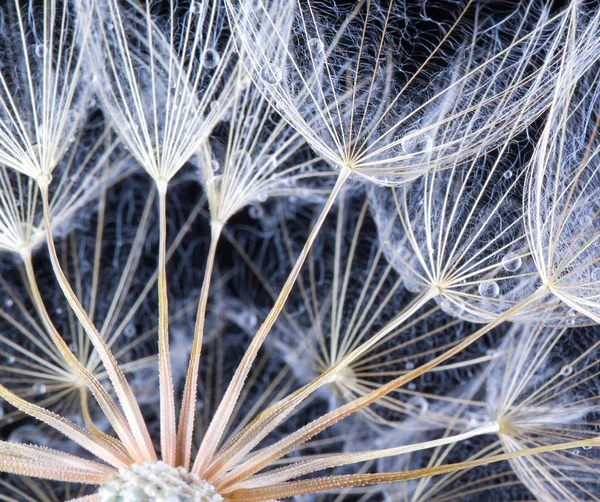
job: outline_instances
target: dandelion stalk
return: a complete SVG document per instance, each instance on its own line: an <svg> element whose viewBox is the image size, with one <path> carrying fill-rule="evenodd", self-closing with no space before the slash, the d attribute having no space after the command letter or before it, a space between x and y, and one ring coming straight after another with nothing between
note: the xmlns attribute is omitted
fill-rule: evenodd
<svg viewBox="0 0 600 502"><path fill-rule="evenodd" d="M383 337L411 317L430 300L435 296L436 292L430 291L419 296L383 330L376 334L367 342L345 356L304 387L262 412L251 424L221 451L205 474L209 476L219 476L243 457L262 439L280 423L311 394L325 384L334 380L339 373ZM257 455L249 462L243 464L227 476L233 478L241 478L258 471L257 466L262 460L262 455Z"/></svg>
<svg viewBox="0 0 600 502"><path fill-rule="evenodd" d="M235 490L253 488L262 484L276 484L323 470L350 464L416 452L447 445L455 444L482 435L498 433L501 427L495 422L481 427L459 434L438 439L394 448L382 449L364 452L333 455L329 457L297 462L289 467L285 467L249 478L246 482L230 475L220 478L217 484L217 488L225 493L235 485Z"/></svg>
<svg viewBox="0 0 600 502"><path fill-rule="evenodd" d="M166 193L168 184L166 180L160 180L156 182L159 200L159 252L158 275L158 291L159 321L158 328L160 399L161 447L163 461L170 465L175 465L176 445L176 421L174 392L169 344L168 319L168 295L166 273L166 240L167 236L166 219Z"/></svg>
<svg viewBox="0 0 600 502"><path fill-rule="evenodd" d="M329 491L353 486L404 481L464 470L491 463L542 454L547 452L560 451L584 447L600 445L600 438L589 439L531 448L514 452L491 456L469 461L419 469L412 471L336 476L320 479L296 481L260 488L233 490L227 494L228 500L242 500L248 502L273 500L301 495L318 491Z"/></svg>
<svg viewBox="0 0 600 502"><path fill-rule="evenodd" d="M180 413L180 421L177 433L177 464L189 469L195 414L195 407L197 392L197 385L207 305L212 274L218 245L223 226L221 222L211 221L211 235L209 252L206 262L201 292L198 303L192 346Z"/></svg>
<svg viewBox="0 0 600 502"><path fill-rule="evenodd" d="M259 471L276 460L282 457L293 449L344 418L377 401L386 395L434 368L448 359L459 353L478 340L494 328L507 320L519 311L539 299L548 294L548 289L543 285L529 298L510 309L482 328L469 336L449 350L427 363L422 365L360 397L319 418L271 446L266 448L249 460L246 466L238 469L243 469L247 476Z"/></svg>
<svg viewBox="0 0 600 502"><path fill-rule="evenodd" d="M21 254L25 267L33 302L42 319L43 324L50 335L54 344L59 350L66 363L83 381L93 394L109 421L126 447L130 455L137 461L142 460L142 455L129 428L127 421L101 384L80 362L57 331L49 316L42 299L34 272L30 250L23 250ZM84 413L88 429L95 430L88 413ZM81 392L85 394L86 390L82 388Z"/></svg>
<svg viewBox="0 0 600 502"><path fill-rule="evenodd" d="M235 373L209 426L198 453L192 471L198 475L203 475L207 469L212 459L221 439L243 387L244 382L262 344L282 310L299 274L303 264L335 200L351 173L351 168L343 167L340 171L335 185L309 235L272 309L255 335Z"/></svg>
<svg viewBox="0 0 600 502"><path fill-rule="evenodd" d="M63 271L59 261L54 243L49 212L48 193L49 183L47 177L42 177L37 180L41 193L44 223L47 235L47 245L54 273L66 299L97 351L109 375L124 411L129 425L144 458L156 461L156 454L153 448L151 439L140 410L132 391L121 369L72 289Z"/></svg>

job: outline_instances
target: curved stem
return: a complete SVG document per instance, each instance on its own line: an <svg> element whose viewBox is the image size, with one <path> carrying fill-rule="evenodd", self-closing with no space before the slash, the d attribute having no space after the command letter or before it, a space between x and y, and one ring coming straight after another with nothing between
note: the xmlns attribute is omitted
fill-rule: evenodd
<svg viewBox="0 0 600 502"><path fill-rule="evenodd" d="M35 275L30 250L26 249L21 251L21 257L24 263L27 280L32 300L36 310L40 316L43 324L67 365L83 381L94 396L104 413L107 419L124 445L128 453L134 460L139 461L143 458L125 418L112 399L100 383L85 367L73 353L59 333L50 318L42 298ZM95 432L88 427L89 431Z"/></svg>
<svg viewBox="0 0 600 502"><path fill-rule="evenodd" d="M460 352L478 340L492 329L507 320L513 315L538 299L548 294L547 286L542 286L532 295L474 333L468 336L464 340L434 359L360 397L322 416L281 440L263 450L251 459L252 470L244 469L244 472L251 474L270 464L321 432L348 416L370 405L393 391L432 369Z"/></svg>
<svg viewBox="0 0 600 502"><path fill-rule="evenodd" d="M297 462L289 466L256 476L231 487L229 491L258 487L270 484L282 483L295 478L319 471L360 462L364 462L392 456L396 456L458 443L474 437L489 434L498 433L501 427L496 423L492 423L485 426L452 436L443 437L439 439L392 448L374 450L363 452L333 455L329 457ZM225 493L227 487L217 483L216 488Z"/></svg>
<svg viewBox="0 0 600 502"><path fill-rule="evenodd" d="M181 406L179 426L177 432L177 464L189 469L195 414L199 368L207 306L212 273L218 244L223 226L222 223L213 221L211 225L211 239L209 252L206 263L201 292L198 304L195 325L193 342Z"/></svg>
<svg viewBox="0 0 600 502"><path fill-rule="evenodd" d="M408 471L384 473L359 474L335 476L284 483L259 488L235 490L227 495L228 500L242 500L246 502L255 502L286 498L303 494L335 490L356 486L404 481L437 475L469 469L482 465L549 452L560 451L587 446L600 446L600 437L590 439L537 447L488 457L483 457L475 460Z"/></svg>
<svg viewBox="0 0 600 502"><path fill-rule="evenodd" d="M156 461L156 457L150 436L146 427L141 411L130 387L116 360L78 299L62 269L57 254L53 239L49 208L48 193L48 182L43 179L38 179L38 185L41 191L44 223L47 236L47 245L54 274L65 297L76 316L98 353L105 367L122 407L129 426L139 449L144 459L150 461Z"/></svg>
<svg viewBox="0 0 600 502"><path fill-rule="evenodd" d="M166 201L167 181L156 181L159 199L159 252L158 275L158 303L159 313L158 328L159 362L160 408L160 420L161 450L163 461L170 465L175 465L176 449L176 427L175 402L169 343L168 322L168 296L166 274L166 239L167 235L166 220Z"/></svg>
<svg viewBox="0 0 600 502"><path fill-rule="evenodd" d="M284 399L268 408L252 423L220 452L213 463L206 472L206 479L220 478L225 472L239 461L270 432L276 428L283 420L311 394L324 385L334 380L341 370L347 367L363 353L385 336L411 317L438 293L435 288L424 292L413 300L396 318L362 345L339 360L315 379ZM256 455L223 477L219 482L230 484L246 478L264 467L261 456Z"/></svg>
<svg viewBox="0 0 600 502"><path fill-rule="evenodd" d="M252 364L256 357L260 348L282 310L300 271L317 236L330 210L351 172L350 168L344 167L340 172L335 185L320 214L273 307L260 327L249 346L228 387L216 412L208 428L201 445L192 470L195 474L202 476L208 467L219 444L230 419Z"/></svg>

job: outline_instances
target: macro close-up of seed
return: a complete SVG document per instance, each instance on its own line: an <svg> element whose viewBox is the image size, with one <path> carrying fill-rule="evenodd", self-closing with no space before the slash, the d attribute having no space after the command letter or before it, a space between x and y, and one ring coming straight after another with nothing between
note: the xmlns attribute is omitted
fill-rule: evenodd
<svg viewBox="0 0 600 502"><path fill-rule="evenodd" d="M600 502L600 9L597 2L530 0L7 0L0 3L0 502L451 502Z"/></svg>

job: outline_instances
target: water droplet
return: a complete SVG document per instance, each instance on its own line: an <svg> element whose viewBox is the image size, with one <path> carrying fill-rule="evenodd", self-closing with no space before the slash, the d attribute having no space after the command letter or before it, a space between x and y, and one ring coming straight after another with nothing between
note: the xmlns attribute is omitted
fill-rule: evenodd
<svg viewBox="0 0 600 502"><path fill-rule="evenodd" d="M411 277L407 276L408 277L405 277L403 282L406 290L413 293L417 293L421 291L421 285Z"/></svg>
<svg viewBox="0 0 600 502"><path fill-rule="evenodd" d="M58 307L55 309L55 313L58 315L62 315L64 311L62 307Z"/></svg>
<svg viewBox="0 0 600 502"><path fill-rule="evenodd" d="M456 317L461 316L464 312L464 305L457 303L453 302L447 298L443 298L440 302L440 306L442 311L451 316Z"/></svg>
<svg viewBox="0 0 600 502"><path fill-rule="evenodd" d="M410 133L401 139L401 146L405 153L410 154L416 153L420 153L428 151L432 148L433 142L432 138L428 132L424 132L416 131L418 132Z"/></svg>
<svg viewBox="0 0 600 502"><path fill-rule="evenodd" d="M134 324L128 324L124 329L124 336L128 338L133 338L131 337L135 336L137 330Z"/></svg>
<svg viewBox="0 0 600 502"><path fill-rule="evenodd" d="M427 412L428 408L428 401L421 396L413 396L407 401L407 405L416 410L419 416L423 416Z"/></svg>
<svg viewBox="0 0 600 502"><path fill-rule="evenodd" d="M500 293L500 289L496 281L491 281L487 280L481 282L478 287L478 289L480 296L490 298L497 298Z"/></svg>
<svg viewBox="0 0 600 502"><path fill-rule="evenodd" d="M203 1L197 0L196 0L191 4L190 8L190 12L194 14L199 14L203 11L204 5Z"/></svg>
<svg viewBox="0 0 600 502"><path fill-rule="evenodd" d="M40 382L37 382L32 385L32 390L35 394L40 395L46 393L47 389L47 388L45 384Z"/></svg>
<svg viewBox="0 0 600 502"><path fill-rule="evenodd" d="M256 200L259 202L263 203L267 201L268 197L268 194L265 192L259 192L256 196Z"/></svg>
<svg viewBox="0 0 600 502"><path fill-rule="evenodd" d="M221 168L221 164L217 161L216 160L212 160L211 163L211 168L214 174L219 172Z"/></svg>
<svg viewBox="0 0 600 502"><path fill-rule="evenodd" d="M220 59L220 54L216 50L212 48L207 48L203 53L202 58L202 62L205 68L209 69L213 69L219 65Z"/></svg>
<svg viewBox="0 0 600 502"><path fill-rule="evenodd" d="M106 24L106 28L108 31L112 31L114 30L114 26L111 22L107 22Z"/></svg>
<svg viewBox="0 0 600 502"><path fill-rule="evenodd" d="M283 76L281 68L277 66L272 64L268 64L262 68L260 74L261 78L266 84L270 86L274 86L281 82Z"/></svg>
<svg viewBox="0 0 600 502"><path fill-rule="evenodd" d="M257 205L253 205L249 207L248 213L251 218L255 219L259 219L264 215L263 211L261 207Z"/></svg>
<svg viewBox="0 0 600 502"><path fill-rule="evenodd" d="M4 302L4 306L7 308L9 308L13 306L14 304L14 300L13 302L12 298L6 298Z"/></svg>
<svg viewBox="0 0 600 502"><path fill-rule="evenodd" d="M585 445L587 446L583 446L583 450L588 451L592 449L592 446L590 445Z"/></svg>
<svg viewBox="0 0 600 502"><path fill-rule="evenodd" d="M414 369L414 362L410 361L407 361L405 364L405 368L406 370L410 370Z"/></svg>
<svg viewBox="0 0 600 502"><path fill-rule="evenodd" d="M240 316L238 320L238 321L242 327L251 328L255 327L257 323L257 317L254 313L250 312L243 312Z"/></svg>
<svg viewBox="0 0 600 502"><path fill-rule="evenodd" d="M309 39L308 44L309 49L313 56L317 56L321 55L324 51L324 46L323 42L317 37Z"/></svg>
<svg viewBox="0 0 600 502"><path fill-rule="evenodd" d="M36 44L35 49L35 53L38 58L42 58L44 56L45 50L45 46L42 44Z"/></svg>
<svg viewBox="0 0 600 502"><path fill-rule="evenodd" d="M16 362L16 358L13 356L8 356L7 359L7 363L11 365L15 363Z"/></svg>
<svg viewBox="0 0 600 502"><path fill-rule="evenodd" d="M507 253L502 259L502 265L505 270L510 272L514 272L521 268L522 264L522 260L520 256L512 253Z"/></svg>
<svg viewBox="0 0 600 502"><path fill-rule="evenodd" d="M565 365L561 368L560 373L563 376L570 376L573 372L573 367L570 365Z"/></svg>
<svg viewBox="0 0 600 502"><path fill-rule="evenodd" d="M513 172L510 170L508 170L503 173L503 177L506 179L509 179L513 177Z"/></svg>

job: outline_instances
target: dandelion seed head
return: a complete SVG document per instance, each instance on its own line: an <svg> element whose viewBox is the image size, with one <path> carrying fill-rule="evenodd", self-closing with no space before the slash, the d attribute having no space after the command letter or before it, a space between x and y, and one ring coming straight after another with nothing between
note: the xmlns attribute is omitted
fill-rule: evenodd
<svg viewBox="0 0 600 502"><path fill-rule="evenodd" d="M97 495L101 502L170 502L174 501L183 502L219 502L223 499L210 484L199 479L196 475L189 473L183 468L176 468L162 462L152 463L133 464L127 468L123 468L119 471L119 475L114 477L101 487Z"/></svg>
<svg viewBox="0 0 600 502"><path fill-rule="evenodd" d="M316 0L303 3L247 0L226 0L229 14L245 52L244 59L256 82L273 105L324 160L339 169L348 168L359 178L378 184L397 185L407 182L433 169L450 167L453 162L474 157L494 148L535 120L551 101L551 89L557 75L548 69L555 63L554 42L564 36L560 20L549 21L549 12L543 2L516 10L504 23L496 24L481 13L473 27L466 23L472 9L454 12L457 22L449 32L439 24L439 40L430 39L421 46L415 19L437 24L426 12L413 7L410 2L367 2L350 8L338 5L333 9ZM546 53L552 61L549 66L539 65L534 57ZM529 73L514 70L525 62L535 79L528 81ZM422 52L432 57L422 65L415 55ZM442 70L432 62L439 58L450 63Z"/></svg>
<svg viewBox="0 0 600 502"><path fill-rule="evenodd" d="M498 348L499 357L494 360L486 385L488 412L500 425L499 437L503 450L508 453L541 444L548 445L564 442L592 439L598 435L594 424L598 421L597 383L592 381L598 370L598 341L593 329L584 328L573 338L571 330L560 328L549 329L536 326L515 325L509 330ZM580 458L575 459L573 450L550 452L537 458L516 458L509 461L525 486L540 499L585 498L585 494L593 485L593 466L597 461L596 449L578 447Z"/></svg>

